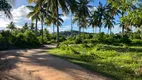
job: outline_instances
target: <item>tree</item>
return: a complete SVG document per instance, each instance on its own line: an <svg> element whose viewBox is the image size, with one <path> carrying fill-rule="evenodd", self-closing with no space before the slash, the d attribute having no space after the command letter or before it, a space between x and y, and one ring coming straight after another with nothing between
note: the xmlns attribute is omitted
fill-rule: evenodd
<svg viewBox="0 0 142 80"><path fill-rule="evenodd" d="M132 2L136 1L138 0L108 0L109 3L111 3L113 7L117 8L118 11L119 9L119 13L121 17L119 18L122 18L126 16L128 12L134 9L136 5ZM124 36L125 28L125 23L121 21L120 21L121 23L120 27L122 27L122 36Z"/></svg>
<svg viewBox="0 0 142 80"><path fill-rule="evenodd" d="M74 8L73 4L75 4L75 0L61 0L63 1L59 0L48 0L47 5L47 9L48 7L50 11L51 10L52 13L53 11L53 14L57 20L56 24L57 28L57 47L59 47L59 22L58 24L59 18L59 7L61 10L64 14L68 14L69 13L69 9L72 10L74 9L73 6Z"/></svg>
<svg viewBox="0 0 142 80"><path fill-rule="evenodd" d="M73 22L75 23L76 21L79 27L79 37L80 39L80 34L82 26L84 29L87 25L87 18L89 18L91 12L90 12L89 8L93 7L88 4L93 0L78 0L77 2L77 6L78 6L76 11L75 14Z"/></svg>
<svg viewBox="0 0 142 80"><path fill-rule="evenodd" d="M37 36L38 33L38 22L40 19L39 12L37 12L37 9L33 6L27 6L31 11L27 16L29 19L30 17L32 21L35 21L35 32Z"/></svg>
<svg viewBox="0 0 142 80"><path fill-rule="evenodd" d="M98 18L98 24L97 24L99 28L99 32L101 32L102 25L103 23L104 17L106 10L106 4L105 6L101 5L103 4L99 2L99 6L97 7L97 11L96 11Z"/></svg>
<svg viewBox="0 0 142 80"><path fill-rule="evenodd" d="M111 3L110 3L106 5L106 8L104 16L104 22L105 26L103 27L108 28L108 34L110 30L110 34L111 32L111 28L114 28L115 20L114 22L115 18L114 17L116 14L117 16L119 11L114 7L113 7Z"/></svg>
<svg viewBox="0 0 142 80"><path fill-rule="evenodd" d="M35 28L34 25L36 24L32 23L31 23L29 27L32 32L34 32Z"/></svg>
<svg viewBox="0 0 142 80"><path fill-rule="evenodd" d="M92 26L93 30L93 34L95 30L95 27L97 27L99 22L98 17L97 11L92 11L90 17L88 21L89 22L89 26Z"/></svg>
<svg viewBox="0 0 142 80"><path fill-rule="evenodd" d="M113 17L109 16L107 17L105 17L105 21L103 22L105 22L105 26L103 27L108 28L108 32L109 34L109 30L111 34L111 29L115 27L114 26L115 22Z"/></svg>
<svg viewBox="0 0 142 80"><path fill-rule="evenodd" d="M29 29L28 24L27 22L26 22L23 27L22 29L23 31L24 32Z"/></svg>
<svg viewBox="0 0 142 80"><path fill-rule="evenodd" d="M16 27L14 23L15 22L10 22L10 24L5 28L7 28L12 32L15 28L16 30Z"/></svg>
<svg viewBox="0 0 142 80"><path fill-rule="evenodd" d="M11 11L12 7L10 3L8 1L10 0L0 0L0 5L1 3L0 7L0 11L3 11L6 16L6 17L11 18L12 18L12 15L10 9Z"/></svg>

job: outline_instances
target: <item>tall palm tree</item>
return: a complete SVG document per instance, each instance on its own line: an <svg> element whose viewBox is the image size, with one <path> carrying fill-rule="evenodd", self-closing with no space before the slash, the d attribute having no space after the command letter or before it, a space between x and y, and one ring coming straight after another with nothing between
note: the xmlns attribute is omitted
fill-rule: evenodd
<svg viewBox="0 0 142 80"><path fill-rule="evenodd" d="M114 18L106 17L104 21L105 25L105 26L103 27L108 28L108 32L109 34L109 30L111 34L111 29L114 28L114 24L115 24Z"/></svg>
<svg viewBox="0 0 142 80"><path fill-rule="evenodd" d="M105 9L104 18L104 27L107 28L108 28L108 34L110 30L110 34L111 32L112 27L113 28L115 23L114 18L115 20L114 16L117 15L118 15L119 10L116 9L118 8L113 7L111 3L108 3L105 7L106 11Z"/></svg>
<svg viewBox="0 0 142 80"><path fill-rule="evenodd" d="M99 2L99 5L97 9L97 13L96 11L98 18L98 22L99 32L101 32L102 25L103 23L103 19L105 14L106 8L106 4L104 7L103 4Z"/></svg>
<svg viewBox="0 0 142 80"><path fill-rule="evenodd" d="M57 28L57 47L59 47L59 22L58 24L59 16L59 7L64 14L68 14L69 13L69 9L73 10L74 9L73 6L74 8L73 4L76 3L74 1L76 0L48 0L47 2L47 6L51 11L51 12L55 13L52 15L55 15L57 20L56 24Z"/></svg>
<svg viewBox="0 0 142 80"><path fill-rule="evenodd" d="M112 4L115 8L117 8L118 11L119 9L120 18L122 18L127 15L127 11L129 11L133 10L136 6L139 6L137 5L135 6L133 3L133 1L137 1L135 0L107 0L108 2ZM122 37L124 35L125 31L125 23L120 21L121 23L120 27L122 27ZM140 1L140 0L136 0L138 1Z"/></svg>
<svg viewBox="0 0 142 80"><path fill-rule="evenodd" d="M73 22L79 22L77 23L79 27L79 39L80 37L81 27L85 27L84 28L87 26L87 19L90 15L91 12L90 12L89 8L93 6L90 6L89 3L93 0L77 0L77 6L78 6L76 11L75 14Z"/></svg>
<svg viewBox="0 0 142 80"><path fill-rule="evenodd" d="M56 24L57 28L57 47L59 47L59 22L58 24L59 16L59 7L64 14L68 14L69 13L69 9L73 10L74 9L73 6L74 8L73 3L74 5L76 0L29 0L30 4L32 2L41 3L45 3L48 11L49 10L54 13L51 15L54 15L57 20ZM38 6L41 7L41 5Z"/></svg>
<svg viewBox="0 0 142 80"><path fill-rule="evenodd" d="M99 22L98 17L97 11L92 11L88 21L89 22L89 26L92 26L93 30L93 34L95 31L95 27L97 27Z"/></svg>
<svg viewBox="0 0 142 80"><path fill-rule="evenodd" d="M14 23L15 22L10 22L10 24L5 28L7 28L12 32L15 28L16 30L16 27Z"/></svg>
<svg viewBox="0 0 142 80"><path fill-rule="evenodd" d="M35 32L37 36L38 33L38 21L40 20L39 11L38 13L35 7L36 6L27 6L31 11L27 16L29 19L30 17L32 21L35 21Z"/></svg>

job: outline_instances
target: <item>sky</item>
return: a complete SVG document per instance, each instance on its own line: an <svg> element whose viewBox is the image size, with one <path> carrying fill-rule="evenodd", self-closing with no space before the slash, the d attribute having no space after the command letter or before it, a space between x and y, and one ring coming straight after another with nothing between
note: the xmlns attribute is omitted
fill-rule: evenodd
<svg viewBox="0 0 142 80"><path fill-rule="evenodd" d="M10 20L5 17L6 16L0 15L0 24L1 22L0 26L0 30L6 29L6 26L12 21L15 23L16 27L21 28L26 22L31 23L31 21L28 17L27 19L27 14L31 11L27 8L25 7L28 5L29 5L27 1L28 0L16 0L16 2L14 6L13 7L12 12L11 10L13 17L14 18ZM60 27L60 31L67 31L71 30L71 18L69 14L68 16L64 16L60 17L64 20L63 26ZM89 3L93 6L97 6L99 3L100 2L104 4L106 3L106 0L94 0L94 2ZM119 28L119 25L115 25L115 28L111 30L115 33L119 33L121 30L121 28ZM52 34L53 29L52 26L46 26L45 24L44 28L47 28ZM86 33L87 32L91 32L89 33L93 32L93 29L90 27L86 29L84 29ZM78 28L77 24L74 24L73 26L73 30L78 30ZM108 30L103 28L102 27L102 31L106 33L108 32ZM39 21L38 26L39 30L41 26L39 25L41 25ZM100 31L98 30L100 29L96 29L96 32ZM116 20L118 19L117 17Z"/></svg>

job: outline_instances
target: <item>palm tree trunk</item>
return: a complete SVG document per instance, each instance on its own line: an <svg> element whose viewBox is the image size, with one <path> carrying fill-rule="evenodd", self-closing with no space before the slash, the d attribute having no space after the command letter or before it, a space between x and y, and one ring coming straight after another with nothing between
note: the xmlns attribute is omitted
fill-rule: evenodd
<svg viewBox="0 0 142 80"><path fill-rule="evenodd" d="M109 27L108 29L108 35L109 33Z"/></svg>
<svg viewBox="0 0 142 80"><path fill-rule="evenodd" d="M59 47L59 24L58 23L59 17L58 13L59 15L58 4L57 0L56 1L57 7L56 11L57 10L56 14L57 12L56 16L57 14L57 24L56 22L57 28L57 46L55 47Z"/></svg>
<svg viewBox="0 0 142 80"><path fill-rule="evenodd" d="M93 32L94 34L95 29L93 26Z"/></svg>
<svg viewBox="0 0 142 80"><path fill-rule="evenodd" d="M124 23L122 23L122 38L124 35L124 27L125 29ZM122 18L124 16L124 12L122 10Z"/></svg>
<svg viewBox="0 0 142 80"><path fill-rule="evenodd" d="M73 30L73 21L72 23L73 19L72 16L73 18L73 14L71 14L71 34Z"/></svg>
<svg viewBox="0 0 142 80"><path fill-rule="evenodd" d="M124 36L124 25L122 25L122 36Z"/></svg>
<svg viewBox="0 0 142 80"><path fill-rule="evenodd" d="M79 27L79 34L78 32L79 36L79 40L81 37L81 27Z"/></svg>
<svg viewBox="0 0 142 80"><path fill-rule="evenodd" d="M36 35L38 35L38 30L37 32L38 28L37 30L38 19L36 17L36 21L35 30Z"/></svg>
<svg viewBox="0 0 142 80"><path fill-rule="evenodd" d="M41 21L42 31L42 46L44 41L43 40L43 32L44 34L43 25L43 16Z"/></svg>
<svg viewBox="0 0 142 80"><path fill-rule="evenodd" d="M95 29L95 33L97 33L97 26Z"/></svg>
<svg viewBox="0 0 142 80"><path fill-rule="evenodd" d="M54 23L53 25L53 33L55 32L54 29L55 31Z"/></svg>
<svg viewBox="0 0 142 80"><path fill-rule="evenodd" d="M99 33L101 33L101 26L99 29Z"/></svg>
<svg viewBox="0 0 142 80"><path fill-rule="evenodd" d="M110 35L111 33L111 27L110 29Z"/></svg>

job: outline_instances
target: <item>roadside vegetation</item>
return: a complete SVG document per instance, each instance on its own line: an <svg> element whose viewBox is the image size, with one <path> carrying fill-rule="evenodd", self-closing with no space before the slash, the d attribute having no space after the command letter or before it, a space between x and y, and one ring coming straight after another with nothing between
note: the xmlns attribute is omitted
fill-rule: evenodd
<svg viewBox="0 0 142 80"><path fill-rule="evenodd" d="M120 34L112 34L110 35L102 33L98 33L100 34L82 34L82 40L78 40L78 37L68 37L66 41L62 42L60 48L54 49L49 51L48 53L50 53L55 56L66 59L67 60L73 63L77 64L86 68L93 72L94 71L99 73L103 75L111 78L117 80L141 80L142 78L142 69L141 65L142 63L142 39L137 39L135 36L138 34L134 33L132 34L131 38L125 35L124 39Z"/></svg>

